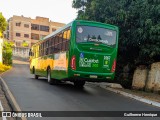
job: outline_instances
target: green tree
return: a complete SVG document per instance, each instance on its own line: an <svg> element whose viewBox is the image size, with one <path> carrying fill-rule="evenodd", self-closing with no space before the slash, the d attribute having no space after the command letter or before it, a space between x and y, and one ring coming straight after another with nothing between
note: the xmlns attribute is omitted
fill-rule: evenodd
<svg viewBox="0 0 160 120"><path fill-rule="evenodd" d="M3 54L2 52L3 56L3 64L8 65L12 65L12 48L13 44L9 42L5 41L3 47Z"/></svg>
<svg viewBox="0 0 160 120"><path fill-rule="evenodd" d="M119 48L117 70L117 79L121 79L121 73L125 71L124 68L129 67L129 72L131 72L131 74L126 78L128 79L132 79L132 77L133 71L136 66L141 64L145 65L149 65L154 62L159 61L160 61L160 1L158 0L99 0L87 0L87 3L83 4L81 0L74 0L73 5L74 8L78 9L78 14L77 19L81 19L101 22L105 23L112 24L119 26L120 30L119 44ZM85 11L82 11L80 7L85 6Z"/></svg>
<svg viewBox="0 0 160 120"><path fill-rule="evenodd" d="M0 38L3 34L3 31L5 31L7 26L7 24L6 20L0 11Z"/></svg>
<svg viewBox="0 0 160 120"><path fill-rule="evenodd" d="M24 40L22 44L23 47L29 47L29 44Z"/></svg>

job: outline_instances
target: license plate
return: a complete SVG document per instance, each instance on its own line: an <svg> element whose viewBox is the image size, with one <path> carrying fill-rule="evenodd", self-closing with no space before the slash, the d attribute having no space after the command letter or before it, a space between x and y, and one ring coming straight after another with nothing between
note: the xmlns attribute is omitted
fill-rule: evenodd
<svg viewBox="0 0 160 120"><path fill-rule="evenodd" d="M97 78L97 76L95 75L90 75L90 78Z"/></svg>

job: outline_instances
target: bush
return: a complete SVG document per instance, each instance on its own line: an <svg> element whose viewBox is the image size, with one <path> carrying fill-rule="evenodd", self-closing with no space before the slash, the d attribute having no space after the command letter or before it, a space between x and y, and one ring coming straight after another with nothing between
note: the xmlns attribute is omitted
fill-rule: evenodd
<svg viewBox="0 0 160 120"><path fill-rule="evenodd" d="M5 71L10 69L11 67L12 66L5 65L1 63L0 64L0 73L5 72Z"/></svg>
<svg viewBox="0 0 160 120"><path fill-rule="evenodd" d="M3 64L8 65L12 65L12 48L13 44L6 41L4 42L3 51Z"/></svg>

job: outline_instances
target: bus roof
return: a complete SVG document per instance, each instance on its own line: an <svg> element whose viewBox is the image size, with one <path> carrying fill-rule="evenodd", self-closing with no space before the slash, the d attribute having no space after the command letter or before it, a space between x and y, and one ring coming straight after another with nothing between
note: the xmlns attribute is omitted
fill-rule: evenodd
<svg viewBox="0 0 160 120"><path fill-rule="evenodd" d="M82 22L87 23L93 24L92 23L96 24L107 25L116 29L118 29L118 27L114 25L104 23L92 21L82 20L75 20L62 27L53 32L45 37L41 40L35 44L35 45L51 37L55 35L61 31L67 29L65 28L71 27L74 22L79 22L82 23L80 22L84 23ZM34 46L34 45L33 44L33 46Z"/></svg>
<svg viewBox="0 0 160 120"><path fill-rule="evenodd" d="M51 37L52 36L67 28L73 25L71 24L74 22L80 22L93 23L102 24L106 25L105 23L102 23L93 21L79 20L75 20L71 22L63 27L59 29L58 29L52 33L43 38L43 40L44 40ZM116 26L108 24L107 24L108 25L112 27L116 27Z"/></svg>
<svg viewBox="0 0 160 120"><path fill-rule="evenodd" d="M73 21L68 24L58 29L45 37L42 39L44 40L48 38L49 38L54 35L67 28L71 26L73 22Z"/></svg>

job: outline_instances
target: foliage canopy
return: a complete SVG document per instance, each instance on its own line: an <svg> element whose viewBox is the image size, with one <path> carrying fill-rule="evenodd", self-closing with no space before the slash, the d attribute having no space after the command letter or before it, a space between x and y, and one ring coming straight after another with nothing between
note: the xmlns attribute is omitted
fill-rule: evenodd
<svg viewBox="0 0 160 120"><path fill-rule="evenodd" d="M84 4L84 0L74 0L72 6L77 9L78 9L78 14L77 19L81 19L101 22L111 24L117 25L120 29L119 48L118 60L117 73L123 72L124 67L129 66L130 70L134 69L136 65L149 65L154 62L159 61L160 61L160 0L88 0ZM85 10L84 10L80 8L85 8Z"/></svg>
<svg viewBox="0 0 160 120"><path fill-rule="evenodd" d="M5 41L4 40L3 50L3 54L2 52L3 56L3 63L6 65L12 65L12 49L13 43L12 43Z"/></svg>
<svg viewBox="0 0 160 120"><path fill-rule="evenodd" d="M6 20L0 11L0 38L2 35L3 31L5 31L7 26L7 24Z"/></svg>

